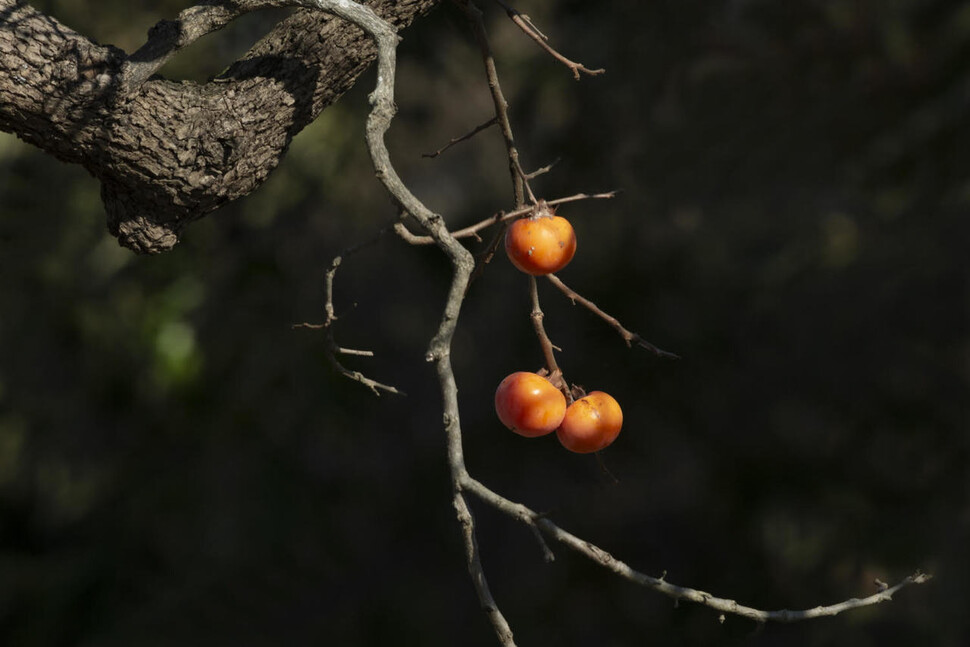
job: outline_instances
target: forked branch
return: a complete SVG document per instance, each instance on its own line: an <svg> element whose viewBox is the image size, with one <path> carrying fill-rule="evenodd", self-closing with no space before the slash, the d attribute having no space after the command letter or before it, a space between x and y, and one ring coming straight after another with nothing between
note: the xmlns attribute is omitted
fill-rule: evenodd
<svg viewBox="0 0 970 647"><path fill-rule="evenodd" d="M404 211L418 222L452 262L453 272L447 300L437 332L429 345L427 359L436 366L443 399L444 425L448 443L448 455L453 491L453 502L462 530L468 568L481 604L501 644L506 647L514 646L512 632L488 588L475 535L474 519L465 498L465 492L472 492L484 502L540 531L546 536L581 553L615 574L679 600L690 600L722 612L748 617L759 622L800 620L840 613L844 611L889 600L896 591L911 584L921 584L929 580L929 576L918 573L890 588L883 587L878 593L868 597L802 611L764 611L741 605L732 600L718 598L708 593L670 583L638 572L600 548L569 533L524 505L509 500L495 493L470 476L465 466L455 377L450 360L451 345L461 307L474 265L472 256L447 229L441 216L432 212L407 189L391 164L383 137L394 115L393 93L397 37L392 29L369 9L348 0L305 0L305 4L312 4L352 22L364 29L378 44L377 87L370 96L372 109L367 121L367 143L378 178Z"/></svg>
<svg viewBox="0 0 970 647"><path fill-rule="evenodd" d="M326 316L324 323L320 324L303 323L294 325L293 328L321 329L325 331L326 337L326 355L329 362L336 371L349 379L359 382L370 389L378 397L382 391L398 395L407 395L395 387L385 384L369 378L359 371L352 370L345 367L338 357L343 356L354 356L373 357L373 351L353 349L342 347L336 342L333 329L333 325L337 318L333 302L333 288L334 278L337 270L343 262L343 256L348 256L375 241L384 233L383 229L372 240L348 250L341 256L335 257L325 275L324 293L325 299L324 307Z"/></svg>

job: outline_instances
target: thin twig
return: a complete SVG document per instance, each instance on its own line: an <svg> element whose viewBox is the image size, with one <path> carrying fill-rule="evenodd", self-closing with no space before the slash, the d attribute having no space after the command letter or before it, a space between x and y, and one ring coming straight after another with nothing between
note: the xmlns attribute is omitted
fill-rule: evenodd
<svg viewBox="0 0 970 647"><path fill-rule="evenodd" d="M498 118L493 116L491 119L477 126L472 130L464 135L456 138L452 138L445 146L432 153L423 153L421 157L430 158L435 158L453 146L457 144L470 139L480 132L494 125L498 122Z"/></svg>
<svg viewBox="0 0 970 647"><path fill-rule="evenodd" d="M501 245L506 233L507 227L504 225L495 232L483 251L475 255L476 262L476 266L471 280L477 279L483 273L486 266L491 262Z"/></svg>
<svg viewBox="0 0 970 647"><path fill-rule="evenodd" d="M579 303L601 318L618 332L629 347L635 344L660 357L671 359L680 359L678 355L661 349L647 341L639 335L628 330L614 317L605 312L594 303L576 292L567 286L554 274L547 274L547 279L561 291L575 304Z"/></svg>
<svg viewBox="0 0 970 647"><path fill-rule="evenodd" d="M530 296L532 307L530 317L541 347L546 367L549 372L547 378L551 383L562 391L566 398L568 403L572 403L574 399L570 389L555 358L555 352L557 348L550 340L544 328L543 320L544 316L538 299L537 282L535 276L529 276Z"/></svg>
<svg viewBox="0 0 970 647"><path fill-rule="evenodd" d="M544 561L548 563L555 561L555 555L549 546L537 525L529 524L530 529L533 533L542 550Z"/></svg>
<svg viewBox="0 0 970 647"><path fill-rule="evenodd" d="M534 210L535 205L530 205L507 212L499 212L474 224L451 233L457 240L471 237L477 238L480 231L495 224L508 221L530 213ZM616 196L616 190L593 194L581 193L566 197L545 201L546 205L553 206L588 199L610 199ZM424 236L413 234L402 225L399 227L395 224L395 231L407 242L414 245L422 245L433 244L434 240L429 236Z"/></svg>
<svg viewBox="0 0 970 647"><path fill-rule="evenodd" d="M510 172L513 185L514 202L516 210L524 208L526 195L534 205L537 201L530 184L530 180L541 173L529 174L524 171L521 165L508 114L508 104L502 91L496 68L493 54L488 39L481 10L469 0L452 0L464 9L482 54L488 84L495 108L496 117L501 128L507 151ZM477 257L475 270L471 277L472 282L480 276L497 251L507 227L503 226L492 238L484 251ZM478 236L475 229L470 235Z"/></svg>
<svg viewBox="0 0 970 647"><path fill-rule="evenodd" d="M329 362L334 369L345 377L358 382L369 388L375 395L380 396L381 391L403 396L407 394L394 387L369 378L359 371L350 370L343 365L338 358L339 355L361 356L371 357L375 354L371 351L345 348L336 343L332 326L337 319L333 303L333 283L336 272L343 260L343 256L336 256L325 275L324 290L325 301L324 308L326 317L323 324L312 324L308 323L296 324L292 328L323 329L326 334L326 355ZM376 241L386 230L385 228L370 240L355 246L347 250L344 255L349 256L353 254Z"/></svg>
<svg viewBox="0 0 970 647"><path fill-rule="evenodd" d="M523 206L525 202L527 180L519 162L519 156L508 115L508 103L505 98L499 81L494 58L488 39L481 10L473 3L468 0L454 0L464 11L480 49L485 67L488 86L492 97L496 116L505 142L508 156L510 173L513 184L514 201L517 208Z"/></svg>
<svg viewBox="0 0 970 647"><path fill-rule="evenodd" d="M580 81L581 73L593 76L605 73L605 69L589 69L582 64L568 59L548 44L548 37L537 28L529 17L516 10L501 0L496 0L505 10L510 19L528 36L553 57L572 70L575 79Z"/></svg>
<svg viewBox="0 0 970 647"><path fill-rule="evenodd" d="M536 170L526 174L525 177L526 181L531 180L552 170L552 168L560 161L560 157L551 162L551 163Z"/></svg>

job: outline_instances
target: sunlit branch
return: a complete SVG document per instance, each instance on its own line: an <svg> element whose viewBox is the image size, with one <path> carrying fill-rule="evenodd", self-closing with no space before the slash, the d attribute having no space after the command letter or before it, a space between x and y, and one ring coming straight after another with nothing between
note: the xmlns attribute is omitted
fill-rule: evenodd
<svg viewBox="0 0 970 647"><path fill-rule="evenodd" d="M142 84L161 68L176 53L208 34L221 29L240 16L255 10L278 7L303 6L316 6L313 2L298 0L234 0L225 2L207 1L181 11L175 20L161 20L149 29L147 41L137 50L128 57L123 83L126 90L130 91Z"/></svg>

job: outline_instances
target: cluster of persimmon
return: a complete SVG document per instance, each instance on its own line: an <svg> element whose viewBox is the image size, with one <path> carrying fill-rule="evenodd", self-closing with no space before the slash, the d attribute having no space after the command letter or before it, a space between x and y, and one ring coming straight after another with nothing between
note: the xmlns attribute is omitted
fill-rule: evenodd
<svg viewBox="0 0 970 647"><path fill-rule="evenodd" d="M515 433L527 437L536 437L555 432L560 442L566 449L578 453L592 453L606 448L616 439L621 430L623 418L621 407L613 397L601 391L594 391L568 405L562 392L547 379L539 374L525 371L513 373L502 380L495 393L495 408L501 422Z"/></svg>
<svg viewBox="0 0 970 647"><path fill-rule="evenodd" d="M578 453L590 453L602 450L616 439L621 429L623 417L621 408L613 397L601 391L594 391L568 404L564 393L545 377L536 373L519 371L502 380L495 393L495 408L500 421L514 432L525 437L537 437L555 432L560 442L566 449ZM505 239L505 249L510 260L519 270L534 276L557 272L571 262L576 250L576 236L570 223L550 210L542 209L530 216L514 221L508 229Z"/></svg>

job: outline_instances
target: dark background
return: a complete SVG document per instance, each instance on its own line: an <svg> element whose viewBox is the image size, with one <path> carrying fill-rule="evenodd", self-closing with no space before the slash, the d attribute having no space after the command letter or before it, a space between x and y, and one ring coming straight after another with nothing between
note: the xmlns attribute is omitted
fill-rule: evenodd
<svg viewBox="0 0 970 647"><path fill-rule="evenodd" d="M483 3L525 167L561 162L533 185L542 197L622 188L615 201L575 203L560 210L577 228L580 250L561 278L658 346L683 356L671 362L625 346L613 330L542 282L539 295L568 380L612 393L625 408L625 430L603 457L616 485L591 457L568 454L553 438L524 440L501 428L491 408L493 389L509 371L538 369L542 359L528 320L527 280L499 256L468 295L454 349L469 470L496 491L539 510L644 572L763 608L804 608L872 594L874 577L893 583L921 568L937 575L929 585L902 590L893 601L826 620L764 627L683 604L626 583L562 548L548 565L528 529L475 502L484 568L520 645L967 645L970 534L968 272L964 251L970 238L970 3L906 0L593 2L532 0L519 4L567 55L608 74L579 82L514 28L496 5ZM449 274L441 253L387 238L343 263L336 280L339 342L377 352L348 364L409 393L379 398L328 369L321 333L290 329L293 323L322 320L323 274L334 254L371 236L395 215L368 165L362 134L372 75L296 138L280 168L260 190L190 228L173 253L136 258L107 235L95 180L5 135L0 136L0 644L20 647L68 645L495 645L469 581L451 503L436 379L422 356L438 319ZM459 228L510 206L511 192L499 134L493 129L432 161L419 157L489 118L491 107L478 54L461 15L446 3L405 33L391 148L399 169L419 196ZM173 16L189 2L64 2L33 2L87 36L133 50L156 20ZM170 77L202 80L226 67L280 16L262 12L184 51L164 72Z"/></svg>

